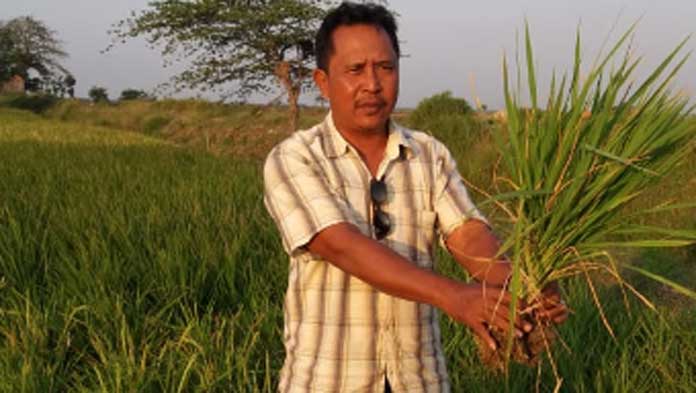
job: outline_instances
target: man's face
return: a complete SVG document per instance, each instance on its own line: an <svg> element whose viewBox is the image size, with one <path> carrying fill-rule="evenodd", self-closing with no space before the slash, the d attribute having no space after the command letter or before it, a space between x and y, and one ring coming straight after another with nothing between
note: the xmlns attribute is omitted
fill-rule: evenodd
<svg viewBox="0 0 696 393"><path fill-rule="evenodd" d="M321 70L315 70L314 78L323 95L330 103L335 124L339 130L351 132L384 132L390 115L398 99L399 78L398 59L387 33L381 28L370 25L339 26L333 33L332 38L334 50L329 59L328 73Z"/></svg>

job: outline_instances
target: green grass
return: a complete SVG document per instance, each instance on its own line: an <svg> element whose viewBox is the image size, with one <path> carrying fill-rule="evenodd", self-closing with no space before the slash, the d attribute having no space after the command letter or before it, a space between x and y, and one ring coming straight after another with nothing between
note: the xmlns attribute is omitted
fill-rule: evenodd
<svg viewBox="0 0 696 393"><path fill-rule="evenodd" d="M64 122L19 111L0 109L0 342L0 392L63 392L206 391L273 392L284 354L282 344L282 304L287 278L287 261L274 226L263 207L259 160L237 159L180 146L162 138L79 122ZM628 313L615 286L605 285L606 311L618 337L614 341L606 332L587 291L572 282L564 288L574 313L561 331L571 352L558 348L558 369L564 379L563 392L690 392L696 390L696 318L693 304L671 293L654 312L634 304ZM443 335L454 392L532 392L539 383L540 391L552 391L556 380L547 366L538 378L537 371L514 366L508 378L491 374L479 363L469 331L442 316ZM494 152L486 132L481 131L471 144L453 148L465 173L477 176L483 187L492 164L489 159ZM672 254L657 250L641 257L647 267L659 267L674 275L690 271L681 262L693 264L693 250L682 250ZM444 257L438 269L448 274L462 276L451 260ZM637 283L660 297L666 290L650 282ZM448 131L443 125L432 131L447 140Z"/></svg>
<svg viewBox="0 0 696 393"><path fill-rule="evenodd" d="M183 149L140 135L66 123L60 125L18 112L3 112L0 116L0 157L0 276L4 286L0 290L0 391L97 391L163 390L168 391L233 387L239 391L251 386L267 392L267 375L278 368L282 350L279 339L281 294L277 289L284 280L286 262L272 224L263 209L257 167Z"/></svg>
<svg viewBox="0 0 696 393"><path fill-rule="evenodd" d="M77 122L91 126L95 125L138 132L220 154L247 158L262 159L270 148L289 135L286 107L279 106L268 106L244 104L232 104L214 103L198 100L131 100L115 103L106 103L92 104L77 100L62 100L44 112L46 117L63 121ZM323 115L325 111L307 107L302 112L300 127L308 127L316 123Z"/></svg>

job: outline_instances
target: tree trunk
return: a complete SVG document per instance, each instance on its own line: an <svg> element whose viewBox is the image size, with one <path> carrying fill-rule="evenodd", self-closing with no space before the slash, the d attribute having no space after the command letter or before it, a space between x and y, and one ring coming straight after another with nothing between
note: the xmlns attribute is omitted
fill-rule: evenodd
<svg viewBox="0 0 696 393"><path fill-rule="evenodd" d="M290 63L286 61L281 61L276 66L275 73L281 85L287 93L289 113L289 124L291 132L297 131L299 116L299 108L298 101L300 93L299 85L293 83L290 70Z"/></svg>
<svg viewBox="0 0 696 393"><path fill-rule="evenodd" d="M298 129L299 113L299 107L298 103L299 95L299 89L294 89L288 92L288 99L290 122L290 128L292 132L296 131Z"/></svg>

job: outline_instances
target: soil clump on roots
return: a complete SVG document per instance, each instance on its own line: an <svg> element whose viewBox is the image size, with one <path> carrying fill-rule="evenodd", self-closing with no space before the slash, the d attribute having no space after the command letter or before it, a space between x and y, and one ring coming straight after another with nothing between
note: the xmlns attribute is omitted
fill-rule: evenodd
<svg viewBox="0 0 696 393"><path fill-rule="evenodd" d="M507 356L508 344L508 332L504 331L499 328L492 326L488 327L489 332L496 342L496 349L494 350L482 339L477 336L476 341L480 358L485 365L490 369L497 372L503 372L507 370L510 360L530 367L534 367L538 365L546 351L551 349L556 340L557 334L552 322L536 318L532 315L527 314L522 317L533 326L531 331L523 334L522 337L513 336L509 357Z"/></svg>

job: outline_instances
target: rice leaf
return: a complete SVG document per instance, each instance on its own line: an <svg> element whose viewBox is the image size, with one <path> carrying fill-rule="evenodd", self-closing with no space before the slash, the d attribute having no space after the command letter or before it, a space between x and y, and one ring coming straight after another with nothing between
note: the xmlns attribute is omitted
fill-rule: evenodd
<svg viewBox="0 0 696 393"><path fill-rule="evenodd" d="M615 155L597 148L591 146L587 144L583 144L583 148L594 153L604 157L641 171L647 174L654 176L658 176L658 173L634 164L629 160Z"/></svg>
<svg viewBox="0 0 696 393"><path fill-rule="evenodd" d="M529 26L527 22L525 22L525 44L527 64L527 71L529 88L530 98L533 110L536 112L538 108L537 87L535 75L535 69L534 62L531 39L529 30Z"/></svg>

